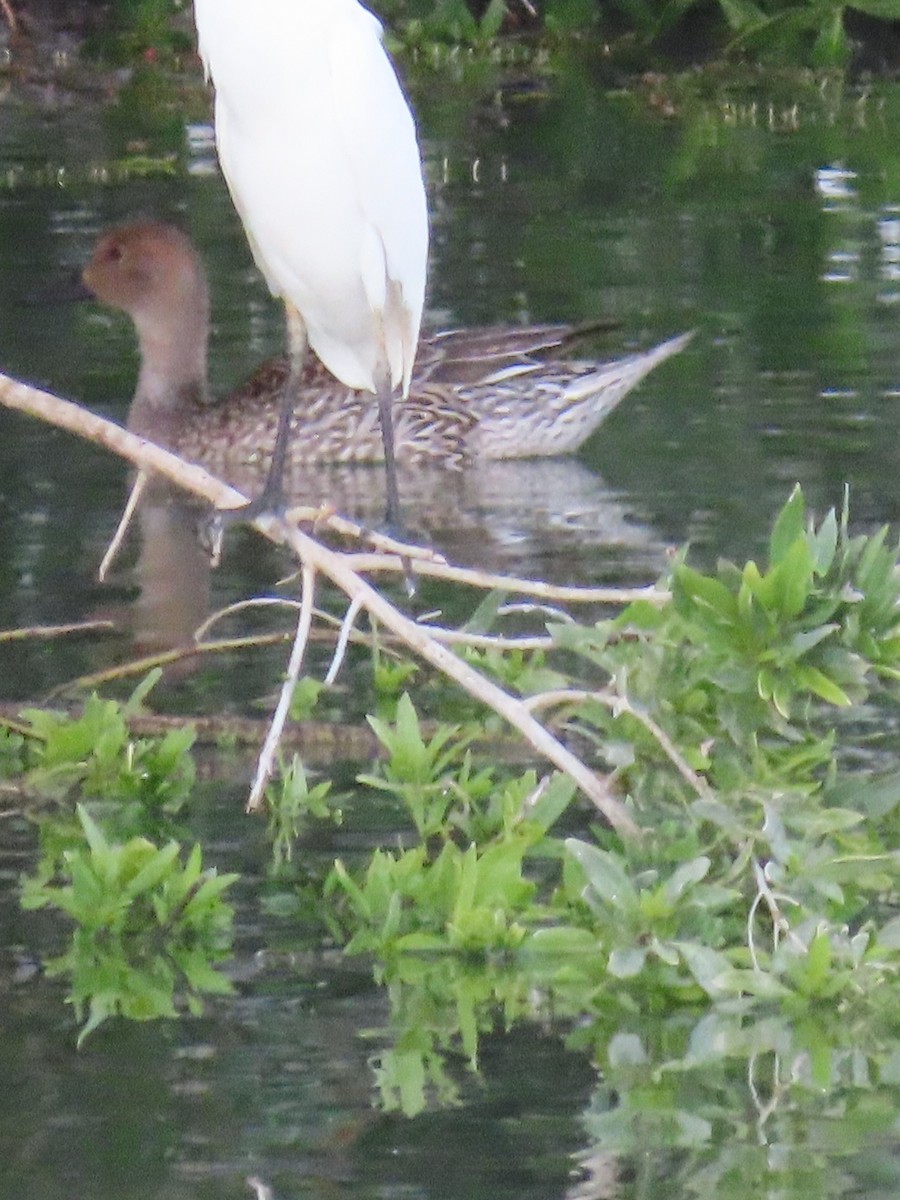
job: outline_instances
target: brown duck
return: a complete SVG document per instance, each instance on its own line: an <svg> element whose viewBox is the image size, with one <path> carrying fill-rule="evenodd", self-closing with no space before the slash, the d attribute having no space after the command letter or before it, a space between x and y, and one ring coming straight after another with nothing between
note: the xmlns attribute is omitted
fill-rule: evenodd
<svg viewBox="0 0 900 1200"><path fill-rule="evenodd" d="M680 351L693 335L689 331L648 350L601 363L567 356L580 331L568 324L449 331L421 338L408 399L394 403L397 462L408 465L433 464L456 469L478 461L546 457L574 452L628 393L655 367ZM290 372L287 358L262 365L247 382L218 403L210 399L207 382L209 295L204 267L189 239L172 225L146 221L114 228L103 235L82 275L86 285L101 302L128 313L136 327L141 357L139 376L127 423L130 429L226 475L230 465L266 464L275 438L281 396ZM347 389L310 354L301 379L288 450L290 466L382 462L383 448L378 418L370 396Z"/></svg>

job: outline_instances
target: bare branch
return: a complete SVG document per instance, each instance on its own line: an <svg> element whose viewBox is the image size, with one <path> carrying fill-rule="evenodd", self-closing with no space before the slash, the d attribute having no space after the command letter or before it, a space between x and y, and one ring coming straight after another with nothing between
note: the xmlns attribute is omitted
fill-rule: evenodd
<svg viewBox="0 0 900 1200"><path fill-rule="evenodd" d="M141 498L146 490L150 480L149 474L143 470L138 473L130 492L123 512L116 530L98 569L98 578L100 582L105 581L108 572L123 542Z"/></svg>
<svg viewBox="0 0 900 1200"><path fill-rule="evenodd" d="M256 597L232 603L208 616L195 631L193 636L197 643L201 643L213 627L221 621L239 613L254 609L265 608L282 608L296 610L300 608L300 602L286 597Z"/></svg>
<svg viewBox="0 0 900 1200"><path fill-rule="evenodd" d="M114 631L116 627L113 621L105 620L90 620L75 623L56 625L26 627L8 630L0 630L0 643L34 639L47 639L76 634Z"/></svg>
<svg viewBox="0 0 900 1200"><path fill-rule="evenodd" d="M324 681L327 686L334 683L342 664L355 622L361 608L361 601L352 601L342 622L332 661L326 674Z"/></svg>
<svg viewBox="0 0 900 1200"><path fill-rule="evenodd" d="M597 775L533 716L526 705L464 662L398 609L359 574L356 557L331 550L282 519L267 515L256 518L251 524L261 534L292 549L309 575L319 574L327 578L407 645L412 651L502 717L542 755L577 783L608 822L623 835L637 835L639 830L625 805L614 795L609 781ZM0 404L36 416L105 447L142 469L155 471L178 486L220 507L234 507L247 499L206 471L69 402L0 374ZM433 562L413 559L413 571L454 577ZM552 594L545 585L532 585L528 593L545 597ZM491 585L511 589L510 582L499 575ZM398 556L395 570L404 570L403 563Z"/></svg>
<svg viewBox="0 0 900 1200"><path fill-rule="evenodd" d="M0 8L13 36L19 34L19 23L15 13L9 0L0 0Z"/></svg>
<svg viewBox="0 0 900 1200"><path fill-rule="evenodd" d="M633 588L591 587L572 585L561 585L482 571L455 565L423 561L412 563L415 575L434 577L486 590L501 589L514 593L534 596L541 599L580 604L605 604L622 606L641 600L662 605L672 599L669 592L654 585ZM402 568L395 557L387 555L356 552L346 554L347 562L360 574L380 572L399 572Z"/></svg>
<svg viewBox="0 0 900 1200"><path fill-rule="evenodd" d="M286 675L275 711L259 758L256 772L246 807L248 813L257 812L261 808L266 785L273 771L275 758L290 708L290 703L298 680L311 626L315 586L315 570L307 564L303 563L301 603L297 629Z"/></svg>
<svg viewBox="0 0 900 1200"><path fill-rule="evenodd" d="M593 701L612 711L615 716L625 713L633 717L651 734L682 777L700 798L709 797L709 788L705 780L691 768L665 730L643 709L634 705L626 695L619 690L594 691L574 689L562 689L557 691L546 692L530 697L524 702L530 711L563 704Z"/></svg>

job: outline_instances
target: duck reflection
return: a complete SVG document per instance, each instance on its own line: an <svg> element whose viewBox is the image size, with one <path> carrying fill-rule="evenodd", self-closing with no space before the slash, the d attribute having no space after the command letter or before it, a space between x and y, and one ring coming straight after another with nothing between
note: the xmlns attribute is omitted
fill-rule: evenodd
<svg viewBox="0 0 900 1200"><path fill-rule="evenodd" d="M131 613L134 648L139 653L149 655L172 649L188 647L193 643L195 632L209 614L211 573L209 554L198 533L205 511L186 501L182 493L155 481L145 494L138 512L140 548L135 568L135 581L139 592ZM190 660L183 661L169 670L190 671Z"/></svg>
<svg viewBox="0 0 900 1200"><path fill-rule="evenodd" d="M665 546L592 471L576 459L505 462L478 465L455 473L435 467L401 470L399 480L416 516L416 534L450 560L487 571L514 573L576 584L645 583L664 567ZM134 639L142 654L192 645L194 632L209 614L211 589L209 554L201 533L208 513L161 483L153 483L139 507L140 548L134 574L140 591L134 609ZM368 527L380 521L384 511L384 475L376 466L343 466L293 469L286 483L291 503L315 507L326 501L343 515ZM234 465L224 473L227 481L246 494L254 495L265 472L265 463ZM255 573L239 580L247 590L261 586L259 563L242 560L240 569ZM177 670L190 671L190 660L183 661ZM233 574L236 568L228 557L225 566Z"/></svg>

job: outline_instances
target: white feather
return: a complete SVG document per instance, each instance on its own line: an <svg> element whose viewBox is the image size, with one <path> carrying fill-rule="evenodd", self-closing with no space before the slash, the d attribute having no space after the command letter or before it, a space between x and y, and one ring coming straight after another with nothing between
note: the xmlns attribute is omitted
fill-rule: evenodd
<svg viewBox="0 0 900 1200"><path fill-rule="evenodd" d="M376 391L379 371L388 370L392 386L408 390L424 300L428 237L426 201L413 119L381 41L381 24L354 0L195 0L200 53L215 89L216 136L221 166L256 259L272 292L295 305L306 325L310 345L334 374L349 387Z"/></svg>

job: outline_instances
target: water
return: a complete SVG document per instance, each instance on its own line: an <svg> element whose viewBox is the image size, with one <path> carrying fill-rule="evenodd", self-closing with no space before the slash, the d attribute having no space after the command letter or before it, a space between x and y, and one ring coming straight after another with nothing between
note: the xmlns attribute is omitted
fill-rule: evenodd
<svg viewBox="0 0 900 1200"><path fill-rule="evenodd" d="M886 85L864 96L813 89L722 97L609 91L590 66L573 61L542 87L503 88L492 68L469 81L424 71L413 79L425 139L434 235L428 321L435 326L615 316L622 324L600 352L645 346L688 327L699 331L688 350L647 379L574 461L505 467L452 485L456 504L443 529L456 557L557 579L636 583L656 577L668 546L690 539L697 562L762 553L771 518L797 480L818 512L849 494L860 527L898 519L900 191L900 92ZM57 951L62 933L52 919L18 912L13 884L34 850L26 827L5 820L0 882L0 1197L249 1196L247 1176L263 1178L280 1198L324 1193L392 1197L613 1196L896 1195L896 1062L882 1062L878 1080L862 1056L835 1055L824 1072L812 1031L765 1030L748 1072L747 1055L644 1082L649 1108L610 1128L616 1079L640 1084L640 1065L629 1066L629 1037L654 1041L640 1020L598 1057L562 1047L561 1032L542 1018L482 1033L479 1076L454 1052L446 1067L459 1102L410 1120L378 1110L372 1058L391 1046L389 1006L362 963L345 963L258 910L265 851L259 831L239 815L244 779L200 789L195 825L218 865L243 871L236 999L214 1003L205 1019L148 1026L110 1025L79 1054L58 985L30 976L29 957ZM281 317L252 268L246 244L212 160L201 100L143 109L128 94L118 107L15 83L6 94L0 140L0 360L6 370L121 418L134 380L134 349L127 322L90 306L53 305L29 295L86 260L99 228L139 213L177 219L195 238L209 265L214 300L213 385L224 390L281 345ZM126 473L114 459L27 419L0 412L0 628L105 616L118 633L2 648L0 697L32 700L77 674L122 662L133 650L136 580L127 564L107 586L94 573L123 501ZM163 702L185 710L246 711L276 686L281 653L229 659L172 683ZM191 594L213 607L272 586L283 564L248 535L237 534L220 571ZM353 830L304 850L312 870L379 837L378 817L358 814ZM174 155L172 175L143 178L120 165L133 154ZM688 1017L666 1052L673 1063L700 1034ZM447 504L446 480L429 484Z"/></svg>

